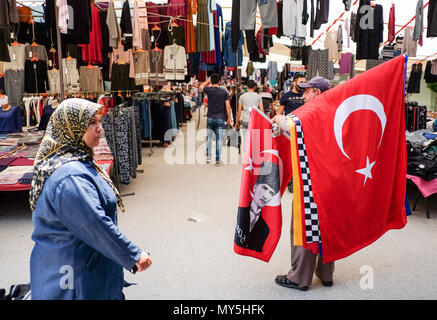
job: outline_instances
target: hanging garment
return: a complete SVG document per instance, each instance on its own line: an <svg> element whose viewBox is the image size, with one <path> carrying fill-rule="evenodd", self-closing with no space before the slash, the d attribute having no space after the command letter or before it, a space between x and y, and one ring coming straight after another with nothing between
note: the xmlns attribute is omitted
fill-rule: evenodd
<svg viewBox="0 0 437 320"><path fill-rule="evenodd" d="M390 43L394 41L395 37L395 6L393 3L390 9L388 25L388 40Z"/></svg>
<svg viewBox="0 0 437 320"><path fill-rule="evenodd" d="M111 149L112 153L116 156L115 160L117 164L119 183L128 184L130 183L130 173L129 150L129 126L130 120L126 112L118 112L120 107L116 106L106 116L102 118L102 124L107 142Z"/></svg>
<svg viewBox="0 0 437 320"><path fill-rule="evenodd" d="M25 83L24 88L25 92L30 93L45 93L50 89L49 85L47 71L47 65L45 61L40 60L36 61L26 60L25 65Z"/></svg>
<svg viewBox="0 0 437 320"><path fill-rule="evenodd" d="M112 67L111 82L111 90L114 91L120 90L123 91L134 90L135 88L135 80L129 76L130 64L122 64L114 63Z"/></svg>
<svg viewBox="0 0 437 320"><path fill-rule="evenodd" d="M143 34L142 30L148 30L147 8L145 3L138 0L134 0L133 18L132 22L133 28L133 46L138 48L146 49L150 49L150 47L146 48L143 44L144 43L143 38Z"/></svg>
<svg viewBox="0 0 437 320"><path fill-rule="evenodd" d="M187 54L192 53L196 51L195 32L194 26L193 23L193 14L197 14L197 0L187 0L187 18L185 39L186 43L185 44Z"/></svg>
<svg viewBox="0 0 437 320"><path fill-rule="evenodd" d="M423 0L418 0L416 6L416 16L414 30L413 40L418 41L420 45L422 45L423 37L423 27L424 23L423 22Z"/></svg>
<svg viewBox="0 0 437 320"><path fill-rule="evenodd" d="M190 53L189 56L189 73L191 77L193 77L197 75L199 71L200 64L200 60L201 54L197 52L193 53Z"/></svg>
<svg viewBox="0 0 437 320"><path fill-rule="evenodd" d="M92 28L89 34L90 39L89 44L84 45L82 43L78 46L82 48L82 60L87 63L94 64L100 64L103 62L102 55L102 35L101 28L99 11L93 3L91 6Z"/></svg>
<svg viewBox="0 0 437 320"><path fill-rule="evenodd" d="M48 76L48 80L50 89L50 93L59 94L60 94L60 77L59 70L55 69L52 69L47 72Z"/></svg>
<svg viewBox="0 0 437 320"><path fill-rule="evenodd" d="M231 27L231 44L232 52L236 52L238 47L239 47L241 40L240 21L240 0L233 0L232 3L232 17L231 21L227 22L226 25ZM226 26L225 34L226 34L227 28ZM235 23L231 24L232 20Z"/></svg>
<svg viewBox="0 0 437 320"><path fill-rule="evenodd" d="M315 12L314 29L316 30L320 29L321 25L327 23L329 19L329 0L316 0L316 8Z"/></svg>
<svg viewBox="0 0 437 320"><path fill-rule="evenodd" d="M407 89L407 93L420 93L420 86L422 73L422 69L423 65L420 63L416 63L412 65L412 68L408 82Z"/></svg>
<svg viewBox="0 0 437 320"><path fill-rule="evenodd" d="M355 37L356 29L357 14L351 11L350 27L350 38L353 42L357 42L356 41Z"/></svg>
<svg viewBox="0 0 437 320"><path fill-rule="evenodd" d="M104 91L103 81L101 69L98 67L92 66L94 67L81 66L79 70L79 75L80 75L79 79L81 91L99 93Z"/></svg>
<svg viewBox="0 0 437 320"><path fill-rule="evenodd" d="M61 34L61 36L63 43L89 44L90 40L89 36L92 27L91 22L92 18L91 11L91 6L90 1L76 0L67 0L69 16L68 21L68 34Z"/></svg>
<svg viewBox="0 0 437 320"><path fill-rule="evenodd" d="M167 84L167 81L165 80L164 73L164 52L161 50L152 50L150 54L150 67L149 84L152 86L159 86Z"/></svg>
<svg viewBox="0 0 437 320"><path fill-rule="evenodd" d="M293 60L302 60L302 47L292 46L291 45L290 52L290 59Z"/></svg>
<svg viewBox="0 0 437 320"><path fill-rule="evenodd" d="M161 30L152 30L150 31L151 35L151 47L153 48L157 47L162 50L163 50L165 46L170 44L168 38L168 34L165 30L159 29Z"/></svg>
<svg viewBox="0 0 437 320"><path fill-rule="evenodd" d="M187 73L187 62L185 48L182 46L174 45L170 45L165 47L164 52L164 76L166 80L184 80Z"/></svg>
<svg viewBox="0 0 437 320"><path fill-rule="evenodd" d="M339 64L340 65L339 72L340 75L349 74L351 71L351 65L352 53L343 53L342 52L341 57Z"/></svg>
<svg viewBox="0 0 437 320"><path fill-rule="evenodd" d="M24 69L14 70L10 69L5 71L5 89L4 93L8 96L8 103L12 106L20 106L22 97L22 95L24 92L25 77L25 73Z"/></svg>
<svg viewBox="0 0 437 320"><path fill-rule="evenodd" d="M214 21L214 32L215 50L216 64L217 66L221 66L223 62L222 50L221 39L222 30L224 30L223 15L222 8L221 6L217 4L217 9L214 13L213 15Z"/></svg>
<svg viewBox="0 0 437 320"><path fill-rule="evenodd" d="M167 12L167 16L174 17L178 17L183 19L184 20L179 19L175 19L176 24L184 29L187 27L186 19L187 15L187 1L185 0L169 0L168 3Z"/></svg>
<svg viewBox="0 0 437 320"><path fill-rule="evenodd" d="M10 109L6 111L4 111L1 107L0 110L0 134L11 133L22 132L22 127L20 109L16 106L11 105Z"/></svg>
<svg viewBox="0 0 437 320"><path fill-rule="evenodd" d="M304 0L284 0L283 3L282 13L283 33L285 36L292 37L306 37L307 33L307 29L305 24L303 24L302 18L302 14L303 10Z"/></svg>
<svg viewBox="0 0 437 320"><path fill-rule="evenodd" d="M213 12L216 11L216 0L209 0L208 9L208 13L209 33L209 51L214 51L215 49L214 30L214 19Z"/></svg>
<svg viewBox="0 0 437 320"><path fill-rule="evenodd" d="M309 52L308 61L307 71L306 75L309 80L318 75L328 79L329 76L328 64L329 58L329 49L322 50L318 49L319 50L312 50L312 48Z"/></svg>
<svg viewBox="0 0 437 320"><path fill-rule="evenodd" d="M148 29L141 29L142 37L142 48L145 50L150 50L152 48L151 44L150 33Z"/></svg>
<svg viewBox="0 0 437 320"><path fill-rule="evenodd" d="M49 120L55 109L56 108L52 107L52 104L48 104L44 106L43 113L41 117L41 121L39 122L38 129L39 131L44 130L46 130L47 125Z"/></svg>
<svg viewBox="0 0 437 320"><path fill-rule="evenodd" d="M129 2L130 1L126 0L123 5L120 22L121 35L122 39L122 43L124 47L124 50L132 49L133 47L133 30L131 16L130 11Z"/></svg>
<svg viewBox="0 0 437 320"><path fill-rule="evenodd" d="M402 54L406 53L410 57L414 57L416 56L417 48L417 41L413 41L414 34L414 30L407 27L404 31L404 37L402 50Z"/></svg>
<svg viewBox="0 0 437 320"><path fill-rule="evenodd" d="M433 60L431 62L431 67L430 71L431 75L437 75L437 59Z"/></svg>
<svg viewBox="0 0 437 320"><path fill-rule="evenodd" d="M63 69L63 73L64 91L67 93L76 93L80 91L79 74L77 67L77 63L76 59L72 58L73 59L62 59Z"/></svg>
<svg viewBox="0 0 437 320"><path fill-rule="evenodd" d="M0 27L0 61L9 62L11 61L9 54L8 45L9 44L11 43L10 32L9 26L5 27Z"/></svg>
<svg viewBox="0 0 437 320"><path fill-rule="evenodd" d="M428 18L428 23L427 28L428 26L427 32L427 36L428 38L437 36L437 0L430 0L429 2L427 18Z"/></svg>
<svg viewBox="0 0 437 320"><path fill-rule="evenodd" d="M273 82L276 83L278 70L278 65L276 61L269 61L267 69L267 77L271 84L273 80Z"/></svg>
<svg viewBox="0 0 437 320"><path fill-rule="evenodd" d="M179 26L180 27L172 26L170 23L167 29L166 29L168 41L169 45L174 44L174 43L180 46L185 46L185 32L184 28Z"/></svg>
<svg viewBox="0 0 437 320"><path fill-rule="evenodd" d="M148 85L149 74L150 70L150 56L149 51L145 51L141 52L138 52L134 53L134 58L135 80L135 84L138 85Z"/></svg>
<svg viewBox="0 0 437 320"><path fill-rule="evenodd" d="M108 7L106 23L108 27L109 33L109 46L113 47L114 48L118 47L119 42L120 40L120 36L119 29L117 21L116 12L114 6L113 0L109 0L109 7Z"/></svg>
<svg viewBox="0 0 437 320"><path fill-rule="evenodd" d="M382 58L386 61L391 59L397 56L394 44L385 44L381 52Z"/></svg>
<svg viewBox="0 0 437 320"><path fill-rule="evenodd" d="M25 46L23 45L13 45L15 46L8 45L7 48L9 52L10 60L10 62L4 62L3 65L3 70L14 69L24 69L24 64L26 59L25 52Z"/></svg>
<svg viewBox="0 0 437 320"><path fill-rule="evenodd" d="M253 0L240 0L240 30L255 30L256 26L256 18L257 6L260 12L262 25L264 29L275 28L278 26L278 21L276 1L274 0L267 0L263 1Z"/></svg>
<svg viewBox="0 0 437 320"><path fill-rule="evenodd" d="M283 26L283 2L281 1L276 2L277 8L278 24L276 37L277 36L279 38L283 36L284 35ZM303 0L305 1L307 0Z"/></svg>
<svg viewBox="0 0 437 320"><path fill-rule="evenodd" d="M309 53L312 49L312 47L310 46L303 46L302 49L302 65L306 66L308 65Z"/></svg>
<svg viewBox="0 0 437 320"><path fill-rule="evenodd" d="M338 50L339 46L337 43L338 35L338 31L329 31L331 32L327 32L325 37L324 44L325 49L329 49L329 60L339 60L340 56L340 54Z"/></svg>
<svg viewBox="0 0 437 320"><path fill-rule="evenodd" d="M16 0L5 0L0 3L0 26L8 26L12 24L18 24L19 22L18 11L17 7Z"/></svg>
<svg viewBox="0 0 437 320"><path fill-rule="evenodd" d="M380 65L380 64L384 63L384 60L380 59L367 59L366 62L366 70L370 70L370 69Z"/></svg>
<svg viewBox="0 0 437 320"><path fill-rule="evenodd" d="M58 8L58 23L59 31L64 34L68 34L68 19L69 17L67 0L58 0L56 1L56 5Z"/></svg>
<svg viewBox="0 0 437 320"><path fill-rule="evenodd" d="M328 75L327 79L329 80L333 80L335 76L334 64L333 61L328 61Z"/></svg>
<svg viewBox="0 0 437 320"><path fill-rule="evenodd" d="M134 79L135 75L133 53L132 49L125 50L123 45L119 45L117 48L113 48L113 51L110 56L110 61L109 72L110 78L112 74L112 67L114 63L122 63L129 64L130 67L129 72L129 77Z"/></svg>
<svg viewBox="0 0 437 320"><path fill-rule="evenodd" d="M375 7L370 6L370 2L367 0L361 0L357 16L357 22L362 21L360 20L366 21L365 14L371 15L367 22L373 22L373 25L370 25L357 23L355 31L355 39L357 43L356 55L356 59L360 60L363 59L378 59L379 53L379 45L383 40L383 10L381 5L375 5Z"/></svg>
<svg viewBox="0 0 437 320"><path fill-rule="evenodd" d="M196 30L196 48L197 52L206 52L211 51L210 46L210 39L209 22L208 5L210 4L210 0L198 0L197 2L198 6Z"/></svg>
<svg viewBox="0 0 437 320"><path fill-rule="evenodd" d="M343 44L343 38L342 25L340 24L338 28L337 35L337 41L336 39L338 49L338 53L342 52ZM337 56L338 58L338 55Z"/></svg>
<svg viewBox="0 0 437 320"><path fill-rule="evenodd" d="M48 57L46 47L43 45L31 46L33 45L25 45L24 47L24 51L25 59L30 59L34 57L38 58L38 60L42 60L43 61L47 64L49 60Z"/></svg>
<svg viewBox="0 0 437 320"><path fill-rule="evenodd" d="M352 54L351 62L351 66L350 79L352 79L355 75L355 56L356 55Z"/></svg>
<svg viewBox="0 0 437 320"><path fill-rule="evenodd" d="M350 48L350 34L351 36L350 27L350 23L348 15L345 19L345 25L344 25L346 33L346 44L347 48Z"/></svg>

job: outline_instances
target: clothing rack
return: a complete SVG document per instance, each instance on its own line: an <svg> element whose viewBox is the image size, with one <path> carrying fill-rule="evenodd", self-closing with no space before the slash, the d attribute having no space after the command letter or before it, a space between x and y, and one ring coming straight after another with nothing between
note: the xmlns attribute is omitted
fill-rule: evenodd
<svg viewBox="0 0 437 320"><path fill-rule="evenodd" d="M152 135L152 125L151 106L150 101L154 98L163 98L161 97L168 98L174 98L175 94L174 92L162 91L158 91L160 92L148 92L136 93L133 98L145 98L148 102L148 110L149 118L148 116L149 124L149 140L144 140L150 144L149 158L153 153L153 143L158 143L162 142L158 140L153 140Z"/></svg>
<svg viewBox="0 0 437 320"><path fill-rule="evenodd" d="M109 112L112 112L111 117L111 131L112 141L114 145L113 152L114 163L115 177L115 184L118 190L119 189L121 180L120 177L117 150L115 133L114 112L116 111L112 110ZM120 194L121 197L135 195L135 192L127 192L129 193ZM127 105L126 101L121 103L116 106L113 107L122 108ZM137 170L136 168L134 169L138 172L144 172L144 170Z"/></svg>

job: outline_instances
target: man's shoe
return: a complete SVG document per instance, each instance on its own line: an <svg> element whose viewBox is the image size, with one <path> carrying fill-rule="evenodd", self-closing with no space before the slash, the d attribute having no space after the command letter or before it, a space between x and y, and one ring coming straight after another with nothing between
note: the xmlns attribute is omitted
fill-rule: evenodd
<svg viewBox="0 0 437 320"><path fill-rule="evenodd" d="M275 281L278 285L283 286L289 288L296 289L302 291L306 291L310 288L307 286L303 286L296 283L290 281L286 276L287 275L278 275L275 280Z"/></svg>
<svg viewBox="0 0 437 320"><path fill-rule="evenodd" d="M321 281L323 285L323 286L328 287L332 287L333 285L333 281L330 281L326 282L322 280Z"/></svg>
<svg viewBox="0 0 437 320"><path fill-rule="evenodd" d="M212 159L206 159L206 163L209 164L211 160Z"/></svg>
<svg viewBox="0 0 437 320"><path fill-rule="evenodd" d="M328 287L332 287L333 285L333 281L323 281L317 273L316 274L316 275L320 280L322 282L323 286Z"/></svg>

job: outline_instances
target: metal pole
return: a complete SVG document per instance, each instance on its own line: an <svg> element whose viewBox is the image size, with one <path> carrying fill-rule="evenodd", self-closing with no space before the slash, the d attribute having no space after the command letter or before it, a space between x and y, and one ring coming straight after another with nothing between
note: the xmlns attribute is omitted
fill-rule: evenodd
<svg viewBox="0 0 437 320"><path fill-rule="evenodd" d="M55 17L56 27L55 25L57 39L57 43L58 63L59 68L60 88L60 100L63 101L65 97L64 87L63 74L62 53L62 48L61 37L59 28L58 23L58 13L59 9L55 4Z"/></svg>

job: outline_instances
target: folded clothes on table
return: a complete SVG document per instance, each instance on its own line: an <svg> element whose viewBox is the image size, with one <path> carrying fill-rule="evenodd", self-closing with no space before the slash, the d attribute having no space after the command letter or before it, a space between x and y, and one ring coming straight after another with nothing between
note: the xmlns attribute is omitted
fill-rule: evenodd
<svg viewBox="0 0 437 320"><path fill-rule="evenodd" d="M26 173L17 181L21 184L31 184L33 176L33 172L28 172Z"/></svg>

